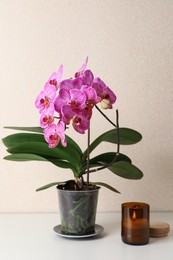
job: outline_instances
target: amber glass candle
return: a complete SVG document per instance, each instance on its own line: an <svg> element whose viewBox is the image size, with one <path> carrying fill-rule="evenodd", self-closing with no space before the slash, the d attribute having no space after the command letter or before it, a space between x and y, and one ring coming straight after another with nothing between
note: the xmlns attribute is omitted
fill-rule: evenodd
<svg viewBox="0 0 173 260"><path fill-rule="evenodd" d="M148 243L149 241L149 205L145 203L137 202L128 202L122 204L122 218L121 231L122 241L127 244L136 245L144 245Z"/></svg>

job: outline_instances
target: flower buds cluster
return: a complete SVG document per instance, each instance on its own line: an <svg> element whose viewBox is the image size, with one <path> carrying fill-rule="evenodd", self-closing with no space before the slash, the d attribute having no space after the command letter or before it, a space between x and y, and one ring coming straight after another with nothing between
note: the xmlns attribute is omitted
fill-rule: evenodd
<svg viewBox="0 0 173 260"><path fill-rule="evenodd" d="M45 84L44 89L40 93L36 99L35 104L36 108L39 109L40 117L40 125L44 130L44 134L45 140L49 143L49 147L53 148L58 145L60 141L64 147L67 145L65 137L65 131L66 125L72 124L73 128L79 133L84 134L86 130L90 127L90 119L91 121L93 107L100 102L103 109L112 108L112 106L116 100L116 96L110 88L98 77L94 77L94 76L91 70L86 70L87 64L87 60L82 66L75 74L74 78L67 79L60 81L63 73L63 65L60 66L58 72L54 72ZM58 123L55 123L55 118L59 119ZM57 113L57 116L54 114Z"/></svg>

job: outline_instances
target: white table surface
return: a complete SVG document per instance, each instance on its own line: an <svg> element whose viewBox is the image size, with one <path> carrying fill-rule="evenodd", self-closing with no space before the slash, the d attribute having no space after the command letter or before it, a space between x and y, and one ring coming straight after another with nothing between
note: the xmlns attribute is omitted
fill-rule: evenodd
<svg viewBox="0 0 173 260"><path fill-rule="evenodd" d="M53 231L53 227L60 223L58 213L52 213L50 214L0 214L0 260L57 260L76 260L99 260L138 260L136 259L145 260L154 260L156 259L173 260L173 233L172 228L167 237L161 238L150 238L149 244L142 246L133 246L125 244L121 241L121 217L120 213L97 213L97 224L104 226L104 232L99 236L94 238L80 239L72 239L60 237ZM150 221L160 221L169 223L173 228L173 213L166 213L150 213Z"/></svg>

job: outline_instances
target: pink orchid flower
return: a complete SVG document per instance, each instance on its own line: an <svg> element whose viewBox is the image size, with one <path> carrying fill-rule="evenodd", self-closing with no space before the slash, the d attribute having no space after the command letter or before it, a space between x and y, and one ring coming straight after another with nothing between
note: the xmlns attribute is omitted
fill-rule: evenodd
<svg viewBox="0 0 173 260"><path fill-rule="evenodd" d="M54 72L48 80L44 87L44 90L40 92L35 102L36 109L37 107L41 115L40 120L40 125L44 130L44 134L45 140L49 143L49 147L52 148L58 145L61 140L63 147L67 145L65 138L65 125L72 123L73 128L79 133L84 134L86 130L90 127L90 120L92 116L92 112L95 105L100 102L103 109L112 108L112 106L116 100L116 96L111 89L109 89L101 79L97 77L95 79L91 70L86 70L88 61L88 57L82 65L80 69L75 73L75 78L66 79L61 82L61 78L63 73L63 65L60 66L57 72ZM53 122L56 117L54 117L54 111L58 112L58 117L60 120L57 125ZM56 98L56 92L59 87L59 93Z"/></svg>
<svg viewBox="0 0 173 260"><path fill-rule="evenodd" d="M52 148L56 147L59 143L61 140L61 143L65 148L67 144L66 142L65 135L65 124L61 121L59 121L57 125L53 123L54 124L52 124L47 128L45 128L44 133L45 140L48 142L50 148Z"/></svg>
<svg viewBox="0 0 173 260"><path fill-rule="evenodd" d="M42 113L43 110L48 109L51 103L54 102L56 95L56 89L54 85L50 85L49 83L46 83L44 87L44 90L40 92L40 93L36 99L35 104L36 108L38 108L40 113Z"/></svg>
<svg viewBox="0 0 173 260"><path fill-rule="evenodd" d="M68 91L65 89L60 89L59 95L56 99L54 104L55 106L55 110L62 116L62 120L63 120L65 124L69 124L71 119L76 113L85 109L86 105L86 95L84 92L77 89L72 89L69 91Z"/></svg>
<svg viewBox="0 0 173 260"><path fill-rule="evenodd" d="M52 85L56 87L56 89L58 89L61 79L63 72L63 65L60 65L60 66L57 72L53 72L51 76L48 80L48 82L51 86Z"/></svg>
<svg viewBox="0 0 173 260"><path fill-rule="evenodd" d="M105 84L101 79L97 77L93 81L92 86L96 91L97 95L102 99L100 100L107 100L107 106L103 107L106 108L110 108L110 109L112 108L112 104L114 104L116 100L116 96L112 90L108 87Z"/></svg>
<svg viewBox="0 0 173 260"><path fill-rule="evenodd" d="M81 112L80 114L75 115L72 120L72 124L74 129L81 134L84 134L87 129L89 128L90 124L90 122L87 117L83 116Z"/></svg>
<svg viewBox="0 0 173 260"><path fill-rule="evenodd" d="M54 108L54 104L52 103L50 103L50 105L48 109L44 110L41 114L40 121L40 125L42 128L46 128L53 123L54 119L54 113L55 109Z"/></svg>
<svg viewBox="0 0 173 260"><path fill-rule="evenodd" d="M88 85L83 85L81 88L81 90L85 92L87 99L86 104L92 104L94 105L101 101L101 99L97 94L95 89L91 87L86 86Z"/></svg>
<svg viewBox="0 0 173 260"><path fill-rule="evenodd" d="M75 113L69 105L63 105L61 112L61 120L67 125L71 124L70 123L70 122L75 115Z"/></svg>
<svg viewBox="0 0 173 260"><path fill-rule="evenodd" d="M94 76L92 72L90 71L92 70L87 70L85 72L84 70L83 76L82 74L81 78L84 86L85 85L91 86L94 79Z"/></svg>

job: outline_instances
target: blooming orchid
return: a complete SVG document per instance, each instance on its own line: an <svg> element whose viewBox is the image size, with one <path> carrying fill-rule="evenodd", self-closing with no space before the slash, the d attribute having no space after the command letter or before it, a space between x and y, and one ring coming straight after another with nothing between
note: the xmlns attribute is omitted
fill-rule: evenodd
<svg viewBox="0 0 173 260"><path fill-rule="evenodd" d="M55 101L55 110L60 113L60 117L61 116L64 123L69 124L71 119L72 119L73 115L85 109L86 105L86 97L85 93L77 89L72 89L69 91L68 91L65 89L61 89L59 93L59 95Z"/></svg>
<svg viewBox="0 0 173 260"><path fill-rule="evenodd" d="M58 70L58 72L54 72L50 77L46 83L43 91L41 91L36 100L35 104L36 108L38 108L41 115L40 118L40 126L45 129L45 138L48 142L50 147L54 147L59 144L59 137L57 142L56 139L56 134L47 135L53 128L53 131L57 132L54 122L54 113L57 112L60 123L67 125L71 123L74 129L79 133L84 134L86 130L90 127L90 120L92 116L93 107L100 102L102 108L112 108L112 104L114 104L116 100L116 96L105 84L101 79L97 77L95 79L91 70L86 70L88 59L88 57L81 67L75 74L75 78L66 79L61 81L63 70L63 66L61 65Z"/></svg>
<svg viewBox="0 0 173 260"><path fill-rule="evenodd" d="M26 132L19 134L19 133L8 136L2 140L7 147L7 151L11 154L4 159L15 161L28 161L32 160L45 161L52 163L58 167L71 169L75 177L75 181L66 181L62 184L72 185L75 190L87 190L91 186L95 188L94 184L89 181L89 173L99 171L106 168L115 174L128 179L138 179L142 178L143 174L132 162L130 158L120 152L120 144L125 144L130 145L139 142L142 138L140 133L132 129L119 127L118 114L118 110L116 110L116 123L112 122L100 109L111 109L116 101L116 95L99 77L95 77L92 71L87 69L88 57L73 77L62 80L63 66L61 65L58 70L51 75L44 86L43 90L40 92L35 101L35 107L39 110L40 120L40 127L8 127L9 129L22 130ZM90 141L90 124L95 107L101 114L114 128L107 131L98 136L91 144ZM78 134L84 134L87 130L88 136L87 149L83 151L78 144L66 134L71 125ZM91 152L103 142L108 142L117 146L110 152L103 151L101 154L92 157ZM115 188L105 183L100 182L95 185L101 185L115 192L119 192ZM53 182L42 187L36 190L42 190L59 184L59 182ZM87 181L82 177L87 173ZM27 130L32 133L26 133Z"/></svg>

